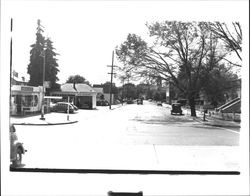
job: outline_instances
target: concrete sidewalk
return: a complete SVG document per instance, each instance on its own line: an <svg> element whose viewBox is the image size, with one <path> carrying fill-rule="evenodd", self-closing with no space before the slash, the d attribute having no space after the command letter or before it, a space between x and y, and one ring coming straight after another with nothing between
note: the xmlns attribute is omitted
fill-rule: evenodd
<svg viewBox="0 0 250 196"><path fill-rule="evenodd" d="M194 118L198 121L204 124L204 125L208 125L217 127L232 128L240 128L241 126L240 127L240 122L236 122L231 120L225 120L218 118L217 118L212 115L206 114L205 117L205 122L204 119L204 113L199 111L197 111L197 118Z"/></svg>
<svg viewBox="0 0 250 196"><path fill-rule="evenodd" d="M20 139L25 145L28 151L23 157L24 168L38 168L42 169L46 168L69 169L131 170L154 170L161 171L165 170L176 171L239 171L239 146L199 146L195 145L191 146L161 145L151 144L141 145L127 144L120 142L123 136L123 132L117 132L115 126L107 133L102 131L102 124L106 122L103 117L99 123L100 129L92 129L74 130L74 134L68 137L68 130L73 130L78 124L63 126L59 129L55 129L51 131L42 127L37 128L34 133L33 127L25 127L25 131L19 134ZM77 114L69 114L70 121L67 120L67 114L63 113L51 113L45 115L45 121L40 120L40 115L24 118L11 118L12 123L28 123L48 125L59 123L68 123L80 120ZM87 122L86 124L90 124L95 123L95 115L106 115L108 111L113 112L107 107L100 107L96 110L81 110L78 112L83 112L83 116ZM48 146L54 146L48 149L44 148L44 142ZM78 137L82 131L85 137ZM119 110L119 105L111 108ZM60 135L60 139L55 142L55 138L59 138ZM39 140L34 140L31 138L39 138ZM180 117L185 118L186 114Z"/></svg>
<svg viewBox="0 0 250 196"><path fill-rule="evenodd" d="M78 120L72 118L71 113L67 119L67 114L61 115L63 114L54 113L50 113L44 115L45 120L41 120L41 115L38 115L26 117L22 118L23 117L11 117L10 120L12 124L17 125L57 125L66 124L70 124L78 122Z"/></svg>
<svg viewBox="0 0 250 196"><path fill-rule="evenodd" d="M206 125L214 126L218 127L231 128L241 128L240 123L238 122L231 121L219 119L215 118L211 116L207 116L206 115L205 120L204 122L203 115L202 117L198 117L198 119L197 120Z"/></svg>
<svg viewBox="0 0 250 196"><path fill-rule="evenodd" d="M11 123L18 125L53 125L70 124L78 122L81 119L78 119L77 115L78 111L76 111L76 112L72 114L62 113L57 113L53 112L45 114L44 116L45 120L41 120L41 114L34 115L30 116L20 117L11 117ZM110 111L109 106L101 107L103 106L97 106L97 109L91 110L85 110L87 114L91 116L92 114L90 113L93 113L93 115L96 111L101 112ZM123 106L120 104L117 105L113 105L111 106L111 110L114 110L119 108Z"/></svg>
<svg viewBox="0 0 250 196"><path fill-rule="evenodd" d="M62 145L56 145L48 152L44 153L42 159L35 149L28 151L22 159L25 164L24 168L46 168L69 169L97 169L104 170L102 169L111 170L151 170L162 171L166 170L171 171L240 171L239 156L239 148L235 146L177 146L155 145L130 145L108 144L101 143L95 144L90 144L84 143L80 145L72 145L65 148L61 153ZM76 149L81 149L80 151L76 151Z"/></svg>
<svg viewBox="0 0 250 196"><path fill-rule="evenodd" d="M196 110L196 113L197 117L193 117L194 120L199 122L205 125L213 126L217 127L232 128L239 128L241 127L239 122L232 121L226 120L221 119L213 117L214 116L210 116L207 114L206 113L205 120L204 122L204 116L203 112ZM184 115L191 115L190 109L184 108L182 108ZM167 104L163 104L163 106L169 109L171 109L171 105Z"/></svg>

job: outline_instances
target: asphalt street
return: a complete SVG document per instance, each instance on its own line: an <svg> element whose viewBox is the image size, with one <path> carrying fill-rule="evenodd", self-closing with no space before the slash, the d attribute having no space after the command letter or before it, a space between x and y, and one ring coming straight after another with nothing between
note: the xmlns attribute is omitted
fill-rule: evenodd
<svg viewBox="0 0 250 196"><path fill-rule="evenodd" d="M179 115L170 115L170 108L162 107L150 102L144 101L144 105L140 105L132 104L115 111L116 112L111 113L110 119L115 119L123 124L127 128L123 134L122 142L136 144L144 144L167 145L187 145L214 146L212 145L232 146L239 145L239 132L233 129L229 129L207 126L204 125L199 122L195 121L190 115L185 114L181 116Z"/></svg>
<svg viewBox="0 0 250 196"><path fill-rule="evenodd" d="M100 107L96 110L79 110L77 113L69 115L71 119L78 120L78 123L64 125L42 126L31 126L17 125L16 128L19 140L23 142L28 151L23 158L26 167L45 168L63 168L102 169L106 168L113 169L191 169L210 170L208 169L223 170L238 168L237 158L239 141L239 132L233 130L208 126L201 124L188 115L170 115L170 108L158 106L154 103L144 101L144 105L128 104L112 110L107 107ZM58 118L65 118L67 114L52 114Z"/></svg>

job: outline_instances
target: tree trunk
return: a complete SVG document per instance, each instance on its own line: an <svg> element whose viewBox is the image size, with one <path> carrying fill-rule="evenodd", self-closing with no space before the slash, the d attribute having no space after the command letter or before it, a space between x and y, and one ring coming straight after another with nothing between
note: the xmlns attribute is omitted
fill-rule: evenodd
<svg viewBox="0 0 250 196"><path fill-rule="evenodd" d="M189 98L189 103L191 111L191 116L197 117L196 116L195 102L194 96L191 95Z"/></svg>

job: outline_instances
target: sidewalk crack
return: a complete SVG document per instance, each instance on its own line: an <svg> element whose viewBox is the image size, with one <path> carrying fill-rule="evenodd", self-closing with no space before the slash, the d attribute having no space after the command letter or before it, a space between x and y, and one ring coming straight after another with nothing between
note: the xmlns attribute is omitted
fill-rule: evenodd
<svg viewBox="0 0 250 196"><path fill-rule="evenodd" d="M153 144L153 146L155 154L157 164L159 164L159 160L155 146L155 144Z"/></svg>

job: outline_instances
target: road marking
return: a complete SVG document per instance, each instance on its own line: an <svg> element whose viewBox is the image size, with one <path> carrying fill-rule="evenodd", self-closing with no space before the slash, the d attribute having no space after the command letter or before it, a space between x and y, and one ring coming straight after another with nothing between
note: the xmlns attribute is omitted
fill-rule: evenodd
<svg viewBox="0 0 250 196"><path fill-rule="evenodd" d="M240 134L240 132L239 131L235 131L228 128L217 126L210 125L202 124L208 127L215 127L219 129L225 130L230 132Z"/></svg>
<svg viewBox="0 0 250 196"><path fill-rule="evenodd" d="M218 127L218 128L226 130L230 132L236 133L239 134L241 133L239 131L235 131L228 128L220 127ZM208 126L209 126L209 125L208 124Z"/></svg>

